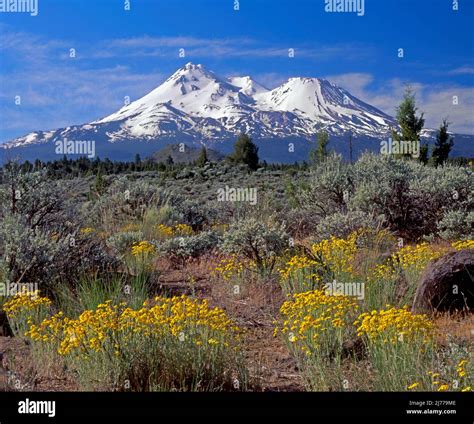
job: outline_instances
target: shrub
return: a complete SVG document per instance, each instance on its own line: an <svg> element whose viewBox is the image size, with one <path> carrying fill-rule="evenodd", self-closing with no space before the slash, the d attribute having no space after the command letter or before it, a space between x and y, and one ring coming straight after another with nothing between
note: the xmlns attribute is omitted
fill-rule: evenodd
<svg viewBox="0 0 474 424"><path fill-rule="evenodd" d="M161 243L157 243L158 250L159 254L164 255L173 261L183 260L189 258L196 258L216 248L220 239L218 235L213 231L204 231L206 232L201 232L195 235L184 237L181 236L172 238Z"/></svg>
<svg viewBox="0 0 474 424"><path fill-rule="evenodd" d="M346 213L337 212L320 220L315 229L314 238L319 241L320 240L328 239L333 236L339 238L346 238L356 231L368 228L374 229L376 231L382 228L383 221L383 217L374 217L373 215L360 211L356 210L354 211L349 211Z"/></svg>
<svg viewBox="0 0 474 424"><path fill-rule="evenodd" d="M302 184L294 193L295 204L303 211L307 211L308 222L320 224L318 231L322 231L321 237L325 237L332 230L337 219L342 219L344 225L357 225L371 217L376 221L367 225L380 224L408 240L418 240L424 236L437 235L445 229L449 230L455 217L459 224L454 225L456 237L467 236L472 233L471 219L468 214L474 207L474 180L472 172L468 168L452 165L436 168L426 166L416 161L399 159L389 156L365 154L353 165L343 163L341 157L333 155L312 171L307 184ZM451 216L451 211L462 211L464 215L457 214ZM445 236L450 235L448 231ZM329 218L334 215L334 219Z"/></svg>
<svg viewBox="0 0 474 424"><path fill-rule="evenodd" d="M366 280L367 274L371 274L373 268L390 246L393 241L385 230L380 232L368 229L362 229L352 233L346 238L338 238L333 236L312 245L310 249L292 257L280 271L282 288L287 293L297 293L316 289L333 282L347 284L357 283L361 284Z"/></svg>
<svg viewBox="0 0 474 424"><path fill-rule="evenodd" d="M31 324L37 324L43 320L48 315L51 304L51 301L47 298L41 297L37 291L35 292L21 292L17 294L3 304L3 309L7 316L9 323L14 335L18 337L24 337L26 332Z"/></svg>
<svg viewBox="0 0 474 424"><path fill-rule="evenodd" d="M356 321L358 335L362 336L367 348L371 364L376 372L374 390L381 391L403 391L420 375L425 374L432 362L433 356L433 325L425 315L413 314L406 309L393 308L361 314Z"/></svg>
<svg viewBox="0 0 474 424"><path fill-rule="evenodd" d="M474 359L471 353L471 345L457 342L448 337L448 344L437 351L431 368L424 374L420 374L413 383L410 384L406 389L410 391L436 391L440 392L445 391L472 392L474 387Z"/></svg>
<svg viewBox="0 0 474 424"><path fill-rule="evenodd" d="M44 290L50 290L62 281L71 281L86 270L91 271L103 272L115 269L118 264L115 259L108 255L102 242L89 234L81 234L75 230L70 233L60 233L39 228L32 229L26 226L20 216L15 215L6 217L0 229L0 250L3 256L0 260L8 270L8 280L16 283L33 282Z"/></svg>
<svg viewBox="0 0 474 424"><path fill-rule="evenodd" d="M436 234L437 226L446 211L461 209L465 210L473 207L472 193L474 189L474 180L471 172L465 168L450 166L439 168L432 168L410 160L400 160L390 157L381 157L373 155L365 155L354 166L356 189L350 205L365 212L383 216L388 227L393 231L409 240L416 240L425 235Z"/></svg>
<svg viewBox="0 0 474 424"><path fill-rule="evenodd" d="M129 222L133 222L142 220L149 209L155 208L159 209L163 206L170 205L173 201L173 197L168 191L144 181L136 181L130 180L125 177L120 177L108 187L106 192L94 203L85 212L91 220L93 225L101 226L107 231L111 232L115 231L116 227Z"/></svg>
<svg viewBox="0 0 474 424"><path fill-rule="evenodd" d="M209 307L206 301L193 300L184 296L171 298L156 298L139 309L134 309L120 305L114 305L109 301L99 305L96 310L86 310L76 319L66 319L60 312L38 325L32 325L27 334L33 341L55 347L71 369L77 373L82 387L88 389L107 389L142 391L169 390L188 391L245 390L247 379L236 344L239 330L226 315L223 310Z"/></svg>
<svg viewBox="0 0 474 424"><path fill-rule="evenodd" d="M201 230L205 224L208 224L212 219L214 212L206 205L202 205L193 201L183 200L176 203L175 206L177 212L179 216L179 220L184 224L189 225L194 231Z"/></svg>
<svg viewBox="0 0 474 424"><path fill-rule="evenodd" d="M289 236L286 232L284 224L263 223L252 218L233 223L225 234L220 247L225 253L238 255L252 261L260 272L267 274L272 272L278 256L288 247Z"/></svg>
<svg viewBox="0 0 474 424"><path fill-rule="evenodd" d="M438 222L437 227L438 232L441 237L446 240L473 239L474 237L474 212L470 211L468 212L461 210L451 210L446 212L442 219Z"/></svg>
<svg viewBox="0 0 474 424"><path fill-rule="evenodd" d="M312 171L310 175L308 184L300 186L295 194L295 200L300 208L309 212L313 216L319 217L321 219L336 213L345 213L347 210L347 202L353 192L353 168L343 163L342 156L333 154L317 165Z"/></svg>
<svg viewBox="0 0 474 424"><path fill-rule="evenodd" d="M322 267L321 263L304 255L296 255L286 262L284 268L280 269L280 283L284 293L289 294L300 293L315 290L322 285L321 271Z"/></svg>
<svg viewBox="0 0 474 424"><path fill-rule="evenodd" d="M308 389L316 391L343 390L342 359L344 343L356 335L352 324L358 307L357 302L352 298L345 296L339 296L327 295L322 289L293 295L292 299L285 302L280 309L283 323L276 330L276 334L281 334L301 369Z"/></svg>
<svg viewBox="0 0 474 424"><path fill-rule="evenodd" d="M128 232L119 232L112 235L108 238L106 242L107 246L114 249L116 254L123 257L129 253L131 248L134 244L139 242L143 240L143 233L140 231L132 231Z"/></svg>

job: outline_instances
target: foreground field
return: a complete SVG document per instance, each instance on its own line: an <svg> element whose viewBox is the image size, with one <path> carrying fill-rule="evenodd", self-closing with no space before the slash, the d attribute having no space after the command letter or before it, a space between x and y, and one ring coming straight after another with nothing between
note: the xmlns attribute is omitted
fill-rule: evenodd
<svg viewBox="0 0 474 424"><path fill-rule="evenodd" d="M314 170L269 169L246 173L211 164L172 174L149 173L70 180L40 180L36 174L18 175L12 169L3 186L2 279L5 287L23 288L19 293L7 292L1 299L4 331L13 336L0 338L0 382L5 390L211 391L473 391L474 383L472 288L451 283L449 295L425 311L415 300L420 285L426 280L427 269L435 270L450 258L462 257L471 262L474 250L472 235L472 171L457 167L430 169L408 162L366 157L353 166L334 158ZM218 190L226 187L256 189L258 202L230 198L218 201ZM17 199L15 187L23 192ZM384 176L374 183L374 175Z"/></svg>

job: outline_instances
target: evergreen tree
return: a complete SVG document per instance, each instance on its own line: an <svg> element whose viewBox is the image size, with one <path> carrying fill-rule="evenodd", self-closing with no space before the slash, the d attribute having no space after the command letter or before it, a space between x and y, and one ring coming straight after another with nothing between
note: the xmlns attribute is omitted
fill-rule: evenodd
<svg viewBox="0 0 474 424"><path fill-rule="evenodd" d="M248 165L251 170L257 170L259 161L258 152L258 148L253 142L251 138L246 134L241 134L238 138L234 146L234 152L231 156L232 161L236 163L243 163Z"/></svg>
<svg viewBox="0 0 474 424"><path fill-rule="evenodd" d="M352 132L350 132L349 135L349 156L350 162L352 165L353 161L353 141Z"/></svg>
<svg viewBox="0 0 474 424"><path fill-rule="evenodd" d="M429 159L429 145L426 143L424 143L420 148L420 154L419 158L418 158L420 162L426 165L428 163Z"/></svg>
<svg viewBox="0 0 474 424"><path fill-rule="evenodd" d="M443 165L447 160L449 156L451 150L454 144L453 140L448 133L449 124L445 118L442 124L439 129L438 132L435 145L432 154L432 160L435 166Z"/></svg>
<svg viewBox="0 0 474 424"><path fill-rule="evenodd" d="M208 161L207 152L205 147L203 146L200 152L198 159L197 158L196 165L199 167L203 167Z"/></svg>
<svg viewBox="0 0 474 424"><path fill-rule="evenodd" d="M169 156L166 159L166 165L173 165L174 163L174 161L171 155L167 155Z"/></svg>
<svg viewBox="0 0 474 424"><path fill-rule="evenodd" d="M135 163L137 166L138 168L141 164L141 159L140 154L137 153L135 156Z"/></svg>
<svg viewBox="0 0 474 424"><path fill-rule="evenodd" d="M328 151L327 147L329 143L329 134L325 131L320 131L317 135L317 141L316 148L310 152L310 162L314 164L319 163L325 160L328 155Z"/></svg>
<svg viewBox="0 0 474 424"><path fill-rule="evenodd" d="M101 167L99 167L96 177L94 185L95 192L100 196L105 192L106 186L105 180L104 180Z"/></svg>
<svg viewBox="0 0 474 424"><path fill-rule="evenodd" d="M420 141L420 135L425 123L423 112L418 117L417 114L418 109L416 105L415 95L409 86L405 91L404 97L401 103L397 108L397 113L396 117L401 130L401 134L394 130L393 135L393 139L399 142L403 141L410 142ZM409 156L407 153L401 156Z"/></svg>

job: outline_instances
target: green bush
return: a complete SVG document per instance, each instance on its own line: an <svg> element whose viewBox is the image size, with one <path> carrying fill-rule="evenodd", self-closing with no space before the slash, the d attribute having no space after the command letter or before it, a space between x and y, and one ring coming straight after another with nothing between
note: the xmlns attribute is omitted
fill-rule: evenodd
<svg viewBox="0 0 474 424"><path fill-rule="evenodd" d="M439 234L443 239L450 240L455 240L474 239L474 212L470 211L469 212L461 210L452 210L446 212L442 219L438 222L437 227Z"/></svg>
<svg viewBox="0 0 474 424"><path fill-rule="evenodd" d="M114 249L115 253L120 256L124 256L130 254L133 244L144 240L142 231L132 231L130 232L119 232L112 235L108 238L106 242L107 246Z"/></svg>
<svg viewBox="0 0 474 424"><path fill-rule="evenodd" d="M351 234L358 230L367 228L374 229L378 229L382 227L383 223L383 217L374 217L373 215L357 210L355 211L349 211L346 213L337 212L322 219L317 225L315 231L315 241L319 241L329 239L333 236L339 238L346 238Z"/></svg>
<svg viewBox="0 0 474 424"><path fill-rule="evenodd" d="M220 239L217 233L210 231L206 231L198 234L186 237L177 237L167 240L160 244L157 244L158 253L167 257L172 260L183 260L189 258L196 258L216 248Z"/></svg>
<svg viewBox="0 0 474 424"><path fill-rule="evenodd" d="M272 272L278 256L282 254L289 245L289 238L284 224L266 223L257 220L253 218L249 218L234 223L225 234L220 247L225 253L238 255L247 259L254 263L258 270L263 273L268 274Z"/></svg>
<svg viewBox="0 0 474 424"><path fill-rule="evenodd" d="M322 238L335 230L335 220L340 218L344 226L358 225L370 217L374 217L375 221L366 223L372 225L382 225L407 240L418 240L426 236L445 236L468 237L472 232L468 211L474 210L474 181L473 174L468 168L452 165L436 168L424 165L416 161L372 154L365 154L353 165L344 163L339 156L333 155L313 169L307 184L301 184L298 190L293 194L296 205L301 211L306 213L306 222L312 222L317 237L320 231Z"/></svg>

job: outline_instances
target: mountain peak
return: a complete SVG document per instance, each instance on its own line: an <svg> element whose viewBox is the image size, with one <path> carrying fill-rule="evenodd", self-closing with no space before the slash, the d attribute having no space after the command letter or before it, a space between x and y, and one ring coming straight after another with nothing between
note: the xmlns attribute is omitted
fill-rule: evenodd
<svg viewBox="0 0 474 424"><path fill-rule="evenodd" d="M257 94L263 93L269 91L267 88L255 81L252 77L248 76L238 77L233 77L227 79L233 85L239 88L241 93L251 97Z"/></svg>
<svg viewBox="0 0 474 424"><path fill-rule="evenodd" d="M312 77L292 77L288 79L287 83L298 84L306 85L311 84L325 85L324 84L332 85L330 82L322 78Z"/></svg>
<svg viewBox="0 0 474 424"><path fill-rule="evenodd" d="M146 95L104 118L86 125L45 132L35 132L6 144L19 145L45 143L60 137L71 139L89 134L93 138L100 134L110 142L133 140L155 140L161 137L190 137L199 140L217 140L232 137L239 132L246 132L257 138L267 138L298 137L311 138L316 130L322 126L337 135L351 130L355 134L374 135L388 132L391 126L396 126L395 120L381 111L363 102L344 90L324 79L308 77L294 77L270 91L248 75L223 78L208 70L201 64L187 62L164 82Z"/></svg>
<svg viewBox="0 0 474 424"><path fill-rule="evenodd" d="M191 62L187 62L182 68L182 69L189 70L194 70L198 69L200 70L204 70L204 68L202 64L195 64Z"/></svg>

